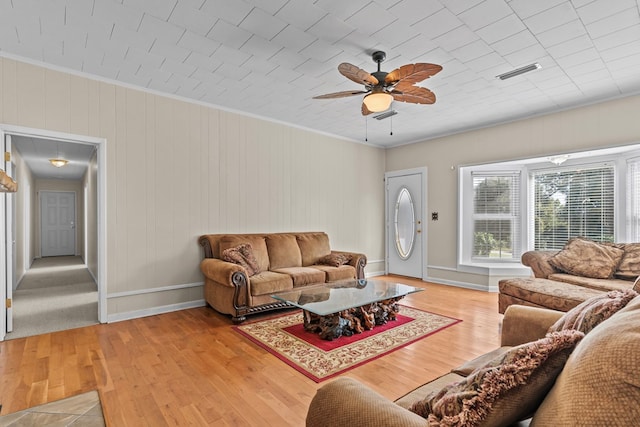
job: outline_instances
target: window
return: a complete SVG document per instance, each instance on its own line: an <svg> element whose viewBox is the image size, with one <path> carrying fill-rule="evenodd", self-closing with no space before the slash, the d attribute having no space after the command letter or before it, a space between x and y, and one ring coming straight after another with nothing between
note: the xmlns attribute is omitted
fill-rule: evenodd
<svg viewBox="0 0 640 427"><path fill-rule="evenodd" d="M615 218L614 213L614 165L547 170L532 173L534 244L535 250L560 250L571 237L583 237L598 241L613 242Z"/></svg>
<svg viewBox="0 0 640 427"><path fill-rule="evenodd" d="M517 266L513 265L520 261L521 254L528 250L560 250L571 237L584 237L601 242L640 242L640 144L573 153L564 156L566 161L560 166L552 166L548 157L515 160L506 162L459 167L459 211L458 268L462 271L481 274L495 269L497 275Z"/></svg>
<svg viewBox="0 0 640 427"><path fill-rule="evenodd" d="M627 208L626 223L626 237L628 242L640 242L640 158L635 158L627 160L627 181L626 204Z"/></svg>
<svg viewBox="0 0 640 427"><path fill-rule="evenodd" d="M473 247L471 259L476 260L512 260L520 257L519 245L520 203L520 173L498 173L472 172L473 196Z"/></svg>

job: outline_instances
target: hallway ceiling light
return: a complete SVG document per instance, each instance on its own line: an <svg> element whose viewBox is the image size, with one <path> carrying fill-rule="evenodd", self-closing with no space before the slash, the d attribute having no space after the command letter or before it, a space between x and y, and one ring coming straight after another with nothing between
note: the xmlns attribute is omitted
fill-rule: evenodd
<svg viewBox="0 0 640 427"><path fill-rule="evenodd" d="M68 162L68 160L59 158L51 158L53 159L49 159L49 162L55 167L59 168L65 166Z"/></svg>

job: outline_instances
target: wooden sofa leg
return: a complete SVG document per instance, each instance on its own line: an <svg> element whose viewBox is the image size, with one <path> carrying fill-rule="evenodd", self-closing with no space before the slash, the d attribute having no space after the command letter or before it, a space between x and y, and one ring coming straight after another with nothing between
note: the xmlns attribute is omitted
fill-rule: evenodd
<svg viewBox="0 0 640 427"><path fill-rule="evenodd" d="M235 324L239 324L245 321L246 320L246 316L242 315L238 315L240 316L232 316L232 322Z"/></svg>

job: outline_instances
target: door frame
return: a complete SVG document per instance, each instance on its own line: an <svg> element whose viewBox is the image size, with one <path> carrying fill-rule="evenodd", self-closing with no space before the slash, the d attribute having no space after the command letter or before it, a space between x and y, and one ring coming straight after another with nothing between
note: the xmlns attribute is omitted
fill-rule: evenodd
<svg viewBox="0 0 640 427"><path fill-rule="evenodd" d="M106 138L101 138L67 133L5 124L0 124L0 137L4 142L5 134L23 136L49 140L92 145L96 147L97 165L97 255L98 273L96 279L98 291L98 322L107 323L107 273L106 269L107 263L106 239L107 233L106 213L107 209L107 178L106 159L107 155ZM0 341L4 341L7 331L7 309L5 303L0 303ZM0 302L6 301L7 287L6 273L0 284ZM0 271L6 271L8 259L13 259L14 253L7 253L0 258ZM0 237L4 238L7 228L12 226L5 220L0 226ZM1 204L4 208L4 199Z"/></svg>
<svg viewBox="0 0 640 427"><path fill-rule="evenodd" d="M422 200L422 211L416 214L416 219L420 220L422 225L422 231L419 235L419 241L422 247L421 274L420 279L424 280L428 276L427 272L428 258L427 244L428 226L426 219L428 210L427 187L427 167L420 167L408 169L386 172L384 180L385 184L385 274L389 274L389 247L391 228L391 224L392 218L389 217L389 198L387 182L388 178L410 175L420 174L421 178Z"/></svg>

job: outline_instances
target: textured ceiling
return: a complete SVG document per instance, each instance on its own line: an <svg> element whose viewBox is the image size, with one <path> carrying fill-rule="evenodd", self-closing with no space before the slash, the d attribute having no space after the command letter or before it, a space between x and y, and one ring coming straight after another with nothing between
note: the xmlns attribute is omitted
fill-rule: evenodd
<svg viewBox="0 0 640 427"><path fill-rule="evenodd" d="M127 84L348 139L383 147L389 147L623 96L640 93L640 25L639 2L635 0L308 0L40 0L0 0L0 55L24 59ZM329 100L311 100L314 95L363 88L339 74L336 66L345 61L372 72L377 68L370 55L377 49L388 53L382 68L386 72L407 63L424 62L440 64L444 70L419 84L435 92L438 101L430 106L394 102L392 108L399 113L389 120L364 119L360 112L361 96ZM543 68L502 82L494 76L537 61Z"/></svg>

